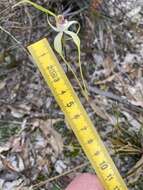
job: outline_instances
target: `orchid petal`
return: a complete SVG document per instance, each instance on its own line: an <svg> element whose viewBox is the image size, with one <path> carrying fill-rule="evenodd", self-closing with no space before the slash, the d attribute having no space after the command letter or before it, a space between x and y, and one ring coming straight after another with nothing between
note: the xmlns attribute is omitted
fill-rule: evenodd
<svg viewBox="0 0 143 190"><path fill-rule="evenodd" d="M76 24L78 25L78 28L76 33L79 33L80 29L80 25L79 22L75 21L68 21L67 25L66 26L66 30L68 30L71 25Z"/></svg>
<svg viewBox="0 0 143 190"><path fill-rule="evenodd" d="M56 27L52 25L49 19L49 17L47 17L47 21L50 26L54 31L59 32L59 31Z"/></svg>
<svg viewBox="0 0 143 190"><path fill-rule="evenodd" d="M59 32L61 33L58 33L54 40L54 47L57 52L57 54L58 52L60 56L63 57L62 44L62 40L63 32Z"/></svg>
<svg viewBox="0 0 143 190"><path fill-rule="evenodd" d="M78 49L79 53L80 51L80 40L77 34L71 31L66 30L66 31L63 32L70 36L73 40Z"/></svg>

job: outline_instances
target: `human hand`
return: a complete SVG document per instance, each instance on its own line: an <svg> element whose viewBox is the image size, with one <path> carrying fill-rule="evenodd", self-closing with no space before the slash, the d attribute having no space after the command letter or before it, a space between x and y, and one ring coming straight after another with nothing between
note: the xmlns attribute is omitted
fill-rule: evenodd
<svg viewBox="0 0 143 190"><path fill-rule="evenodd" d="M82 174L76 177L69 185L66 189L67 190L104 190L104 189L101 184L98 178L94 175L86 173Z"/></svg>

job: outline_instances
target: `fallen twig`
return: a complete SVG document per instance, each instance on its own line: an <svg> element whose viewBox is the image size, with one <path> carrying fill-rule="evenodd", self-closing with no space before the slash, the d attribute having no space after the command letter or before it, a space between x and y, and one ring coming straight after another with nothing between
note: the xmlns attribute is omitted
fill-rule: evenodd
<svg viewBox="0 0 143 190"><path fill-rule="evenodd" d="M128 98L124 98L112 93L113 92L105 91L104 91L96 87L89 87L89 91L93 93L94 94L96 94L109 98L122 104L124 104L125 107L129 109L131 109L137 112L143 112L143 109L130 103L127 99Z"/></svg>
<svg viewBox="0 0 143 190"><path fill-rule="evenodd" d="M32 186L34 188L40 187L52 181L57 180L57 179L66 175L70 173L72 173L79 169L80 169L90 164L91 163L87 162L85 163L80 165L76 167L61 174L50 178L51 179L46 180Z"/></svg>

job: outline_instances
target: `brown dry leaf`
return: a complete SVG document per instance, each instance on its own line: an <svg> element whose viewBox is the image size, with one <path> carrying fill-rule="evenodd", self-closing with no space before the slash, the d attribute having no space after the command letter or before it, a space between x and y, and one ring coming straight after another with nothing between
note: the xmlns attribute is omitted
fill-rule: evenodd
<svg viewBox="0 0 143 190"><path fill-rule="evenodd" d="M11 162L5 158L1 156L1 160L3 164L4 167L10 170L15 172L16 171L18 170L13 166Z"/></svg>
<svg viewBox="0 0 143 190"><path fill-rule="evenodd" d="M127 72L131 80L136 80L141 78L143 74L143 69L141 68L132 68L131 70Z"/></svg>
<svg viewBox="0 0 143 190"><path fill-rule="evenodd" d="M116 76L116 74L114 74L110 76L103 80L102 80L95 82L95 85L99 85L108 83L109 82L113 81Z"/></svg>
<svg viewBox="0 0 143 190"><path fill-rule="evenodd" d="M10 143L6 143L4 147L4 145L2 146L0 146L0 154L9 150L11 147Z"/></svg>
<svg viewBox="0 0 143 190"><path fill-rule="evenodd" d="M45 138L50 140L48 140L48 141L52 147L56 154L56 155L60 155L58 154L62 153L63 149L63 141L61 136L53 127L52 129L52 125L53 125L62 119L49 119L46 121L39 120L38 123L37 122L36 120L37 125L39 123L39 127L43 133Z"/></svg>
<svg viewBox="0 0 143 190"><path fill-rule="evenodd" d="M37 159L37 161L38 169L41 170L42 168L42 167L46 166L50 166L50 164L49 160L45 159L42 159L44 158L39 156Z"/></svg>
<svg viewBox="0 0 143 190"><path fill-rule="evenodd" d="M132 115L125 111L122 111L122 114L126 117L128 121L131 125L132 126L133 126L135 131L139 131L140 127L141 129L141 124L137 121L135 117L132 116Z"/></svg>
<svg viewBox="0 0 143 190"><path fill-rule="evenodd" d="M32 161L30 161L30 152L32 148L31 146L32 146L31 142L30 141L30 137L28 138L24 141L23 142L22 146L21 144L22 150L20 154L21 158L23 159L25 168L30 168L28 167L32 166ZM33 151L35 151L34 148Z"/></svg>
<svg viewBox="0 0 143 190"><path fill-rule="evenodd" d="M19 179L11 181L6 181L1 185L0 186L1 189L6 190L33 190L33 188L31 187L25 186L24 180L20 178Z"/></svg>
<svg viewBox="0 0 143 190"><path fill-rule="evenodd" d="M108 56L103 62L104 72L104 73L106 77L110 76L110 75L114 70L115 65L114 64L111 58L111 57Z"/></svg>
<svg viewBox="0 0 143 190"><path fill-rule="evenodd" d="M98 104L100 104L98 101L98 103L95 101L90 99L90 105L96 114L100 117L105 120L108 120L108 116L109 118L108 114L104 108L105 107Z"/></svg>
<svg viewBox="0 0 143 190"><path fill-rule="evenodd" d="M19 165L15 166L17 169L17 171L22 170L23 170L23 168L25 165L25 168L28 168L30 165L29 158L30 146L30 142L28 138L25 138L25 133L24 131L20 137L19 135L11 137L9 141L10 146L11 150L10 152L13 154L14 152L16 156L17 154L17 158L16 161L18 164ZM24 166L23 165L23 164L24 161Z"/></svg>
<svg viewBox="0 0 143 190"><path fill-rule="evenodd" d="M139 106L143 107L143 78L139 79L136 83L135 86L127 86L127 87L129 94L132 98L131 100L130 98L130 102L135 105L138 106Z"/></svg>
<svg viewBox="0 0 143 190"><path fill-rule="evenodd" d="M19 172L23 170L24 170L24 164L22 158L18 155L20 154L12 154L15 153L19 153L23 151L23 148L21 143L21 139L22 138L18 137L15 136L11 138L7 144L7 149L3 150L5 151L9 151L6 158L2 154L0 157L3 164L8 170Z"/></svg>
<svg viewBox="0 0 143 190"><path fill-rule="evenodd" d="M10 110L13 117L18 118L18 119L23 117L24 115L29 114L30 114L31 106L24 104L20 104L22 105L14 106L8 106L8 107Z"/></svg>
<svg viewBox="0 0 143 190"><path fill-rule="evenodd" d="M16 156L12 156L11 154L11 156L7 161L9 164L9 169L11 169L13 171L20 172L24 170L25 168L25 166L22 158L17 154Z"/></svg>
<svg viewBox="0 0 143 190"><path fill-rule="evenodd" d="M106 99L100 98L97 99L97 96L96 99L97 100L91 100L90 98L90 105L95 113L100 117L105 120L107 121L112 125L116 125L117 123L117 118L113 115L109 114L106 109L106 108L108 104L106 101ZM123 121L123 120L122 118L118 118L118 121L119 123Z"/></svg>
<svg viewBox="0 0 143 190"><path fill-rule="evenodd" d="M6 85L6 81L1 81L0 84L0 90L2 90Z"/></svg>
<svg viewBox="0 0 143 190"><path fill-rule="evenodd" d="M10 151L15 152L22 152L23 148L21 142L21 137L20 136L18 137L14 136L16 137L12 137L10 140L12 150Z"/></svg>
<svg viewBox="0 0 143 190"><path fill-rule="evenodd" d="M141 158L135 165L128 173L127 176L128 181L129 179L129 184L133 184L137 181L138 181L141 176L142 176L143 170L143 155Z"/></svg>

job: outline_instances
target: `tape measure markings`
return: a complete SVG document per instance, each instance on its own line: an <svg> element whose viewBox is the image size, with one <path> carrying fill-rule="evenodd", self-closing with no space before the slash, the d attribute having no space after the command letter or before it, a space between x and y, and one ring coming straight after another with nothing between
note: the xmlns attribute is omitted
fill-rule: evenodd
<svg viewBox="0 0 143 190"><path fill-rule="evenodd" d="M72 128L84 151L91 163L97 174L101 180L104 186L105 190L127 190L127 188L117 169L114 164L105 147L93 125L86 112L79 100L69 81L54 54L49 44L46 39L40 41L28 47L28 48L34 59L45 80L50 88L55 98L63 111L68 122Z"/></svg>

